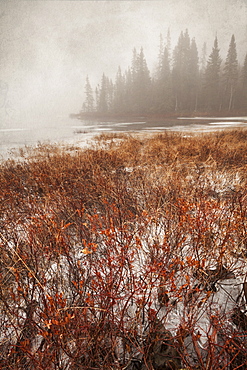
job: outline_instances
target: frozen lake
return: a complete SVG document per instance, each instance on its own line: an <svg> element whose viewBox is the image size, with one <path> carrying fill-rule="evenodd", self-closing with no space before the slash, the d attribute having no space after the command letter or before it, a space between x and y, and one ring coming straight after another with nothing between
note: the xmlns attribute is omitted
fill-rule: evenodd
<svg viewBox="0 0 247 370"><path fill-rule="evenodd" d="M17 149L23 146L34 146L40 143L69 143L86 141L95 135L105 132L126 132L139 131L160 132L165 130L188 131L207 131L217 129L222 129L232 127L247 127L247 117L220 117L216 118L212 117L201 117L185 118L158 120L149 122L142 117L136 121L126 120L120 121L104 121L80 120L68 117L67 119L61 118L56 120L56 124L46 121L42 124L24 127L2 127L0 130L0 154L1 158L7 158L12 149Z"/></svg>

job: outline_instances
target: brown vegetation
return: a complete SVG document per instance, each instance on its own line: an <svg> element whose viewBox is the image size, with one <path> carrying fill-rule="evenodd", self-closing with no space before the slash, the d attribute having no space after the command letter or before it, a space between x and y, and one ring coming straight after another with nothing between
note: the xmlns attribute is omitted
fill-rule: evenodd
<svg viewBox="0 0 247 370"><path fill-rule="evenodd" d="M61 148L54 146L41 146L28 152L22 151L19 159L7 161L1 164L0 179L0 225L0 307L0 369L214 369L244 369L247 365L246 318L241 303L236 303L229 317L224 311L216 310L208 314L210 325L204 335L207 339L202 351L200 344L202 334L198 328L202 308L209 310L208 304L220 279L236 276L245 281L244 267L247 256L246 244L247 166L247 130L230 130L186 136L170 132L144 136L132 135L100 135L89 149ZM184 302L184 311L175 334L165 327L171 325L169 317L180 302ZM216 266L213 274L210 269Z"/></svg>

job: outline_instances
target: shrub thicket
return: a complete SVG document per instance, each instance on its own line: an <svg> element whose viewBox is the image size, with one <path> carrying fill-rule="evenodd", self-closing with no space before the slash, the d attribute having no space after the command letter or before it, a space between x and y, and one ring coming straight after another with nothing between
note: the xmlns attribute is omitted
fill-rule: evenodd
<svg viewBox="0 0 247 370"><path fill-rule="evenodd" d="M23 153L21 158L1 163L0 180L0 248L0 302L1 306L0 327L0 365L2 369L241 369L246 368L246 320L244 309L245 283L237 298L232 291L215 303L217 284L225 279L239 287L245 282L246 244L246 183L247 151L246 130L230 130L221 132L186 136L170 132L153 135L101 135L89 149L79 150L46 145ZM234 300L230 310L225 308Z"/></svg>

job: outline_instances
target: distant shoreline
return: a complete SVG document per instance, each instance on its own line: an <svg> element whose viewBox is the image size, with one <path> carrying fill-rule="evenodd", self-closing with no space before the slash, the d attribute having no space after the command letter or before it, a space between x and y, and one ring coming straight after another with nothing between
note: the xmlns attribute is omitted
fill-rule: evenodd
<svg viewBox="0 0 247 370"><path fill-rule="evenodd" d="M214 112L195 112L191 114L185 112L180 114L171 113L169 114L138 114L140 115L132 114L119 114L107 113L89 112L71 113L69 118L82 119L86 119L104 121L124 121L129 120L133 122L136 122L144 120L148 122L160 121L170 119L182 119L180 118L189 119L196 119L197 117L201 119L205 118L206 119L209 117L213 119L223 117L221 118L231 117L237 121L240 117L247 116L247 112L240 112L238 111L230 112L217 112L217 114Z"/></svg>

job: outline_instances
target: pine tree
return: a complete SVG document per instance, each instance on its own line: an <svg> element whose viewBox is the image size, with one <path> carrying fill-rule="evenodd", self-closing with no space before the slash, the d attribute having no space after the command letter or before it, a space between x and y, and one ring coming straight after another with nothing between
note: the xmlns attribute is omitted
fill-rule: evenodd
<svg viewBox="0 0 247 370"><path fill-rule="evenodd" d="M127 113L133 113L134 111L134 101L133 84L133 80L132 71L130 67L129 67L127 71L125 71L125 76L124 74L125 81L124 100L124 111Z"/></svg>
<svg viewBox="0 0 247 370"><path fill-rule="evenodd" d="M246 54L243 67L242 70L242 77L243 87L246 92L247 92L247 54Z"/></svg>
<svg viewBox="0 0 247 370"><path fill-rule="evenodd" d="M201 57L200 62L201 69L204 73L205 70L206 64L207 48L207 45L205 41L203 44Z"/></svg>
<svg viewBox="0 0 247 370"><path fill-rule="evenodd" d="M207 59L206 61L207 53L207 45L204 41L201 53L200 64L198 82L198 91L197 108L203 110L204 108L205 93L204 84L204 80L206 65Z"/></svg>
<svg viewBox="0 0 247 370"><path fill-rule="evenodd" d="M95 96L96 108L96 112L99 112L99 93L100 89L99 84L98 84L95 90Z"/></svg>
<svg viewBox="0 0 247 370"><path fill-rule="evenodd" d="M119 65L116 77L116 79L114 87L113 108L113 111L117 113L123 113L125 109L125 80L120 67Z"/></svg>
<svg viewBox="0 0 247 370"><path fill-rule="evenodd" d="M184 36L182 31L179 37L178 42L173 52L173 62L172 79L174 92L175 102L175 111L178 111L181 107L181 90L183 74L182 69L183 49L183 40Z"/></svg>
<svg viewBox="0 0 247 370"><path fill-rule="evenodd" d="M162 34L160 34L159 50L158 59L158 60L157 77L159 78L162 67L164 51L164 42Z"/></svg>
<svg viewBox="0 0 247 370"><path fill-rule="evenodd" d="M93 91L91 87L90 80L89 82L89 78L87 75L86 80L85 89L85 93L86 97L84 102L83 105L83 111L86 112L93 112L94 110L94 102Z"/></svg>
<svg viewBox="0 0 247 370"><path fill-rule="evenodd" d="M219 52L217 36L214 41L214 45L211 53L208 60L204 76L205 80L204 87L204 107L207 110L219 110L220 108L219 92L220 76L220 72L221 60Z"/></svg>
<svg viewBox="0 0 247 370"><path fill-rule="evenodd" d="M132 70L133 92L133 97L132 95L134 105L133 108L134 112L139 114L148 111L150 105L149 96L150 89L151 85L150 73L147 66L146 60L144 55L143 48L141 48L140 53L135 55L134 56L132 66Z"/></svg>
<svg viewBox="0 0 247 370"><path fill-rule="evenodd" d="M198 99L199 77L198 52L196 44L194 37L191 42L190 49L190 53L188 69L188 90L189 106L188 104L189 111L197 111Z"/></svg>
<svg viewBox="0 0 247 370"><path fill-rule="evenodd" d="M237 84L238 78L238 66L237 55L235 39L234 35L232 35L230 43L226 60L224 68L223 76L224 80L224 101L225 105L229 111L233 108L234 104L234 95L236 91Z"/></svg>
<svg viewBox="0 0 247 370"><path fill-rule="evenodd" d="M102 113L106 113L108 110L108 103L107 98L108 100L107 93L107 79L104 73L103 73L101 81L101 84L99 92L99 98L98 111Z"/></svg>
<svg viewBox="0 0 247 370"><path fill-rule="evenodd" d="M241 73L241 90L240 88L241 94L241 98L242 96L241 103L241 108L245 111L247 112L247 54L246 54L244 62Z"/></svg>
<svg viewBox="0 0 247 370"><path fill-rule="evenodd" d="M167 31L166 42L166 47L168 55L169 65L171 61L171 59L170 61L171 47L171 40L170 31L169 27Z"/></svg>
<svg viewBox="0 0 247 370"><path fill-rule="evenodd" d="M107 77L106 78L106 95L107 107L107 111L112 112L113 110L114 91L114 86L112 80Z"/></svg>
<svg viewBox="0 0 247 370"><path fill-rule="evenodd" d="M164 61L164 53L166 53L166 57L168 58L169 65L170 63L170 58L171 42L170 31L168 28L166 39L166 44L164 44L163 34L160 34L159 46L158 61L157 74L157 78L161 77L160 76L161 71L163 67Z"/></svg>
<svg viewBox="0 0 247 370"><path fill-rule="evenodd" d="M138 72L138 54L136 50L136 48L134 48L132 52L132 58L131 65L125 73L125 92L124 94L125 108L126 113L134 113L136 109L136 98L137 100L136 93L137 78Z"/></svg>
<svg viewBox="0 0 247 370"><path fill-rule="evenodd" d="M135 81L137 75L138 69L138 55L135 47L133 50L132 60L131 69L132 81Z"/></svg>
<svg viewBox="0 0 247 370"><path fill-rule="evenodd" d="M153 97L152 106L152 110L156 112L163 113L168 112L172 110L172 94L171 75L169 55L167 47L165 47L161 63L160 71L158 76L153 82L153 91L152 95Z"/></svg>
<svg viewBox="0 0 247 370"><path fill-rule="evenodd" d="M184 110L190 110L190 96L189 92L190 84L190 74L189 67L191 58L190 37L186 29L185 33L181 32L177 45L174 50L173 57L173 69L172 74L173 86L175 101L175 111L180 112Z"/></svg>

